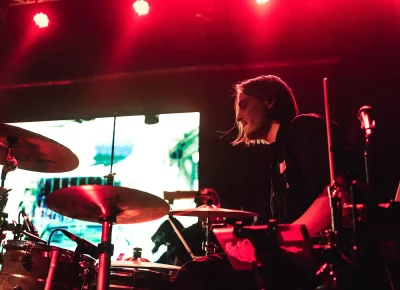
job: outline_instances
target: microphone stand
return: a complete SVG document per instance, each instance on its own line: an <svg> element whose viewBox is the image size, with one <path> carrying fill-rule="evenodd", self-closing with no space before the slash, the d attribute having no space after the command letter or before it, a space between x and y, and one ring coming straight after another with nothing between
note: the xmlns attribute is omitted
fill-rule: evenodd
<svg viewBox="0 0 400 290"><path fill-rule="evenodd" d="M44 240L35 235L23 230L23 226L21 224L17 224L14 220L12 226L11 224L8 228L7 226L7 230L11 230L14 235L14 240L19 240L22 236L23 235L27 236L29 239L35 242L46 244L47 244L47 241Z"/></svg>
<svg viewBox="0 0 400 290"><path fill-rule="evenodd" d="M367 185L371 184L370 183L371 171L371 163L369 158L370 152L370 137L372 134L372 130L375 126L375 120L371 119L370 113L372 109L370 106L364 106L359 109L358 113L358 117L361 123L361 127L364 131L365 142L364 155L365 176Z"/></svg>
<svg viewBox="0 0 400 290"><path fill-rule="evenodd" d="M79 275L79 268L81 253L82 255L83 240L80 239L77 243L77 246L74 253L73 260L70 267L70 276L71 274L70 288L72 290L74 290L74 286L76 281L76 277L80 276Z"/></svg>

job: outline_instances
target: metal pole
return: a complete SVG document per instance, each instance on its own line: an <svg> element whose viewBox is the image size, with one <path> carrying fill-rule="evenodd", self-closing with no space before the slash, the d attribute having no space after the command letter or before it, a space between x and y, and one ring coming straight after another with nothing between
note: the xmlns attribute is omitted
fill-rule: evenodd
<svg viewBox="0 0 400 290"><path fill-rule="evenodd" d="M50 267L48 273L44 290L50 290L52 285L53 280L58 258L58 253L59 255L58 249L54 249L56 250L52 251L52 257L50 263Z"/></svg>
<svg viewBox="0 0 400 290"><path fill-rule="evenodd" d="M101 245L103 245L101 253L99 255L99 270L97 280L97 290L109 290L109 278L111 263L111 259L112 253L107 249L107 245L111 245L112 225L113 222L105 219L102 223L102 232Z"/></svg>

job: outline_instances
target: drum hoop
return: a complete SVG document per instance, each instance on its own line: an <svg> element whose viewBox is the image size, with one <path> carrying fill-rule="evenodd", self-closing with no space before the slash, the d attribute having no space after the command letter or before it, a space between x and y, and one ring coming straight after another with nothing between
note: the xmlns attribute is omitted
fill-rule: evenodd
<svg viewBox="0 0 400 290"><path fill-rule="evenodd" d="M68 259L72 259L74 255L74 251L72 251L58 247L44 244L31 241L12 240L8 240L2 245L6 251L11 249L15 249L27 252L31 252L34 248L35 251L42 252L41 255L47 258L50 250L50 257L52 256L51 252L57 249L60 257L67 257ZM80 260L83 261L88 262L93 265L96 263L95 259L86 255L82 255Z"/></svg>
<svg viewBox="0 0 400 290"><path fill-rule="evenodd" d="M167 275L168 277L168 274L167 274L149 269L139 268L135 268L129 267L131 268L123 267L111 267L110 270L110 274L114 274L117 276L119 276L120 272L122 274L130 273L128 274L136 274L143 273L158 274ZM128 276L126 275L120 275L123 276Z"/></svg>

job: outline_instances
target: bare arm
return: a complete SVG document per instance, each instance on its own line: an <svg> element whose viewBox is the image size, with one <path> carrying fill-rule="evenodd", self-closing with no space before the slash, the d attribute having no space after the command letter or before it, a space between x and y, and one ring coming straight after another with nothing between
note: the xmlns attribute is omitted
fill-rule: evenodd
<svg viewBox="0 0 400 290"><path fill-rule="evenodd" d="M319 232L323 231L329 227L331 220L331 216L329 199L326 187L324 190L311 205L304 214L292 224L304 224L307 228L310 236L317 236Z"/></svg>
<svg viewBox="0 0 400 290"><path fill-rule="evenodd" d="M292 224L304 224L307 228L310 236L317 236L319 232L320 232L328 228L331 222L331 213L330 202L328 194L328 187L325 187L323 191L311 205L304 214ZM337 176L336 181L343 191L348 185L345 178L341 176ZM342 192L345 193L345 191Z"/></svg>

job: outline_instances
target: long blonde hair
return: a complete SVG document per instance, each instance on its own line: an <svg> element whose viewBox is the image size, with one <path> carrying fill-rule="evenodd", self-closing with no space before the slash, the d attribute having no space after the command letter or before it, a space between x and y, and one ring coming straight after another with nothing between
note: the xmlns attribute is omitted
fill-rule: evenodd
<svg viewBox="0 0 400 290"><path fill-rule="evenodd" d="M273 106L270 111L269 116L274 120L282 124L288 124L293 118L299 114L298 106L292 91L286 83L278 77L273 75L265 75L254 78L245 80L235 84L234 87L236 93L235 96L235 113L237 117L239 110L237 101L238 99L238 95L242 93L249 96L258 98L262 100L266 100L270 97L274 97L275 101ZM251 140L246 137L243 125L237 121L235 123L239 134L231 144L235 146L243 142L245 145L266 144L266 140Z"/></svg>

